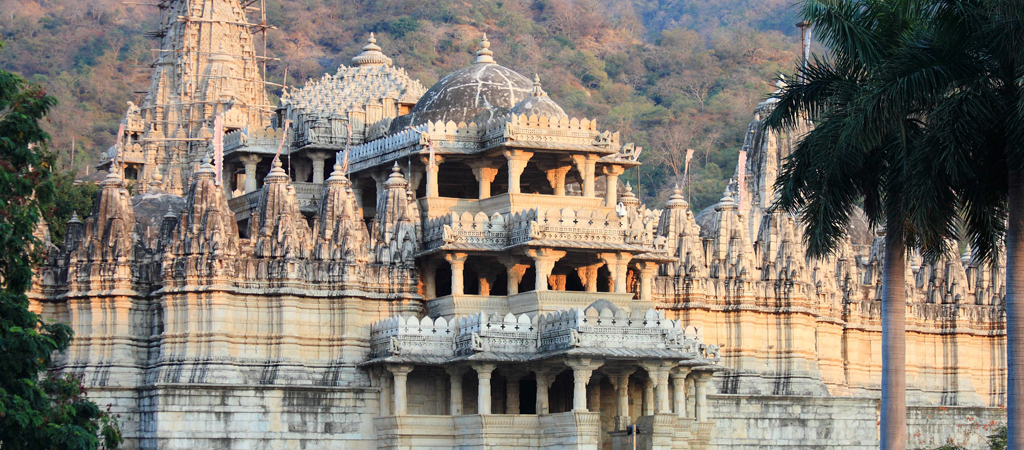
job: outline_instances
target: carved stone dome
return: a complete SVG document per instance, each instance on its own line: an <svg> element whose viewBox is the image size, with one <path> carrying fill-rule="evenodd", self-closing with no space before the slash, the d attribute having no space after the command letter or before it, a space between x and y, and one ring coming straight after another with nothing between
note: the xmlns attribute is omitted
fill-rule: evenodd
<svg viewBox="0 0 1024 450"><path fill-rule="evenodd" d="M514 106L509 112L520 115L533 116L546 116L550 118L554 118L569 117L557 103L552 100L542 88L538 77L535 75L534 80L534 84L531 96L523 100Z"/></svg>
<svg viewBox="0 0 1024 450"><path fill-rule="evenodd" d="M472 66L458 70L446 76L426 91L408 114L396 118L391 124L390 132L396 132L410 126L416 126L427 122L450 121L482 124L489 120L506 114L517 104L530 97L533 90L533 83L526 77L510 69L494 63L487 48L489 44L485 38L483 42L484 48L479 51L477 59Z"/></svg>

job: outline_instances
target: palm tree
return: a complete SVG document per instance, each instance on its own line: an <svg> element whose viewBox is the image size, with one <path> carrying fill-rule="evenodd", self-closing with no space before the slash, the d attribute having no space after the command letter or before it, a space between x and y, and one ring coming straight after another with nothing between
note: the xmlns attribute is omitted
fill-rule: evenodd
<svg viewBox="0 0 1024 450"><path fill-rule="evenodd" d="M955 223L931 212L954 196L952 186L938 184L925 196L916 195L924 191L915 185L923 173L932 168L927 157L922 157L927 105L908 97L879 97L889 79L890 60L902 50L931 12L926 0L804 0L802 14L804 20L813 23L818 36L831 53L826 59L817 57L801 70L799 80L777 94L777 104L766 123L777 131L791 130L808 121L814 127L803 136L784 166L776 185L780 194L774 207L799 212L805 226L805 239L810 257L822 257L834 252L847 233L850 215L860 202L871 224L886 227L882 301L882 344L883 358L881 429L881 449L905 450L907 437L905 393L905 277L906 249L917 245L934 248L945 238L955 235Z"/></svg>
<svg viewBox="0 0 1024 450"><path fill-rule="evenodd" d="M901 50L895 53L883 71L885 80L878 85L877 98L884 100L898 98L921 106L927 121L923 147L913 164L925 170L913 198L925 197L938 186L942 205L929 211L918 211L921 220L956 224L973 245L975 258L990 259L995 255L1000 239L1005 236L1007 259L1006 293L1008 448L1024 448L1024 304L1024 178L1024 18L1024 4L1018 0L931 0L928 23L906 39ZM936 234L923 239L937 239Z"/></svg>

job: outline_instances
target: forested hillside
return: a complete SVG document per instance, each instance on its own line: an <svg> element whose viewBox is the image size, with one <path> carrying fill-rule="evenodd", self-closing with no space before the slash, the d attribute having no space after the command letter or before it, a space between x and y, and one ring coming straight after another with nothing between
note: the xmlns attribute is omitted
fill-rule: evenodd
<svg viewBox="0 0 1024 450"><path fill-rule="evenodd" d="M268 55L281 60L268 63L268 82L281 83L287 68L289 85L301 85L306 80L332 71L358 53L368 32L375 32L384 52L428 86L455 69L470 64L482 32L488 33L497 62L525 74L539 73L546 90L570 115L597 118L603 128L622 131L625 140L644 146L639 190L646 201L661 204L681 176L682 152L693 147L693 207L698 210L718 200L735 163L754 106L772 90L776 72L791 73L799 48L796 12L790 0L435 0L267 0L267 20L279 29L268 32ZM156 0L0 0L0 37L7 45L0 53L0 65L44 85L61 103L51 114L49 126L62 166L72 168L71 148L75 142L74 169L81 173L110 145L128 100L141 103L141 92L146 89L158 41L145 37L157 19ZM636 184L638 174L633 170L623 178ZM280 90L270 88L274 100Z"/></svg>

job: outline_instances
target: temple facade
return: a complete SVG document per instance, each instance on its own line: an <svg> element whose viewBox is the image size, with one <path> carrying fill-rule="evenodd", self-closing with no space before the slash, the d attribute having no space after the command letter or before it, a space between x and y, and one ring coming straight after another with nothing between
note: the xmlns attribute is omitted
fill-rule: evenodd
<svg viewBox="0 0 1024 450"><path fill-rule="evenodd" d="M155 150L137 164L118 150L100 164L110 169L88 218L72 217L64 247L50 245L31 294L33 310L74 327L75 341L57 360L58 370L83 376L92 398L120 413L128 449L426 448L431 449L627 449L663 449L876 448L881 362L880 295L883 231L855 225L841 254L820 261L805 258L799 222L791 215L769 211L775 174L799 133L768 134L759 123L774 105L770 100L757 105L737 176L719 203L695 215L679 189L660 210L644 206L618 177L639 163L639 149L590 119L571 117L532 79L499 65L484 35L475 61L426 89L388 58L372 37L351 65L285 93L279 106L267 109L258 71L247 70L252 37L203 35L242 20L198 20L206 14L245 14L233 0L168 1L166 11L183 11L166 28L164 47L217 48L196 61L161 59L145 106L126 115L126 129L142 128L137 145ZM910 444L945 443L948 439L981 440L957 425L1005 420L1004 264L979 265L968 254L927 264L915 257L908 272L908 395ZM219 73L219 66L233 67L213 100L200 109L160 106L197 92L184 74ZM224 117L223 152L214 152L213 120ZM131 163L145 189L129 195L125 181ZM157 140L160 135L190 138L186 145Z"/></svg>

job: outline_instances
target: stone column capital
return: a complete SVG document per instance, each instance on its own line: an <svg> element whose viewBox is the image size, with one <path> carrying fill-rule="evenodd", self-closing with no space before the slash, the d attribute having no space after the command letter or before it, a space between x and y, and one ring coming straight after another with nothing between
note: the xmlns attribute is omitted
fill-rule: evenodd
<svg viewBox="0 0 1024 450"><path fill-rule="evenodd" d="M264 158L260 155L256 154L244 154L239 156L239 161L246 165L250 165L250 164L254 165L259 163Z"/></svg>
<svg viewBox="0 0 1024 450"><path fill-rule="evenodd" d="M672 369L671 368L670 377L673 381L685 382L686 379L691 372L692 368L680 366Z"/></svg>
<svg viewBox="0 0 1024 450"><path fill-rule="evenodd" d="M421 155L420 160L424 165L428 172L436 172L439 165L445 162L445 157L438 155L434 155L434 163L432 166L430 163L430 159L429 155Z"/></svg>
<svg viewBox="0 0 1024 450"><path fill-rule="evenodd" d="M406 376L414 370L414 366L409 365L389 364L385 367L392 375L397 376Z"/></svg>
<svg viewBox="0 0 1024 450"><path fill-rule="evenodd" d="M609 164L603 165L597 167L598 174L603 175L609 175L615 177L622 175L624 173L625 167L621 165L617 164Z"/></svg>
<svg viewBox="0 0 1024 450"><path fill-rule="evenodd" d="M483 363L475 362L470 365L476 371L478 378L489 379L492 377L493 372L496 368L496 364L492 363Z"/></svg>
<svg viewBox="0 0 1024 450"><path fill-rule="evenodd" d="M631 261L630 265L642 274L650 274L656 272L659 266L659 263L652 261Z"/></svg>
<svg viewBox="0 0 1024 450"><path fill-rule="evenodd" d="M331 153L326 152L322 151L307 151L306 156L310 159L314 161L324 161L330 157Z"/></svg>
<svg viewBox="0 0 1024 450"><path fill-rule="evenodd" d="M551 248L533 248L525 250L525 254L536 261L549 261L556 262L565 256L568 252L564 251L555 250Z"/></svg>
<svg viewBox="0 0 1024 450"><path fill-rule="evenodd" d="M463 366L444 366L444 370L449 376L459 378L466 372L467 368Z"/></svg>
<svg viewBox="0 0 1024 450"><path fill-rule="evenodd" d="M530 152L519 149L510 149L504 151L503 154L508 161L526 162L530 160L534 154L533 152Z"/></svg>
<svg viewBox="0 0 1024 450"><path fill-rule="evenodd" d="M450 252L444 254L444 259L448 262L453 265L460 264L458 265L464 264L468 257L467 253Z"/></svg>

